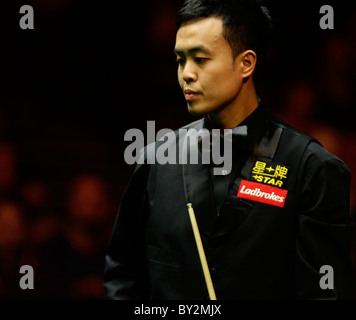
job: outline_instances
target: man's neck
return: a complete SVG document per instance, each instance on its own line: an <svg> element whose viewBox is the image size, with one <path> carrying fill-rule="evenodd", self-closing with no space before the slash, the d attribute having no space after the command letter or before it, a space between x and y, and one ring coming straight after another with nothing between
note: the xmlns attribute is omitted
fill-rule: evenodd
<svg viewBox="0 0 356 320"><path fill-rule="evenodd" d="M219 112L209 114L208 117L211 122L219 128L224 129L229 129L233 128L237 126L245 120L258 106L259 102L253 82L251 81L250 83L246 83L244 87L241 90L238 96L232 103L218 111Z"/></svg>

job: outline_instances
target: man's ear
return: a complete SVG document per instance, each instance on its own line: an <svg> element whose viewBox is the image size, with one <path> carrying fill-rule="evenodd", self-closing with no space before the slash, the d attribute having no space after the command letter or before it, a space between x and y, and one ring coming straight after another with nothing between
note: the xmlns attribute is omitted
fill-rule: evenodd
<svg viewBox="0 0 356 320"><path fill-rule="evenodd" d="M255 69L257 61L257 56L255 52L251 50L246 50L240 54L240 60L242 73L242 77L245 78L249 78L253 73Z"/></svg>

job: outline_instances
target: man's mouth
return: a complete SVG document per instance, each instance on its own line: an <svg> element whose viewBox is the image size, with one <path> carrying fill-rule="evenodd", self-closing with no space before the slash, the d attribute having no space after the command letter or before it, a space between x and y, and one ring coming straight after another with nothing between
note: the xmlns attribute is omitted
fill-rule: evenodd
<svg viewBox="0 0 356 320"><path fill-rule="evenodd" d="M196 98L200 93L192 90L190 89L185 89L184 92L186 101L187 100L192 100Z"/></svg>

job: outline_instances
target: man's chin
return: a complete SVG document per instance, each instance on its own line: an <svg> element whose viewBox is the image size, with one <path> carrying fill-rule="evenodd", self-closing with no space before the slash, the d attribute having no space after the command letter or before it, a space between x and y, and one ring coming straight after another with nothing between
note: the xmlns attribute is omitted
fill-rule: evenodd
<svg viewBox="0 0 356 320"><path fill-rule="evenodd" d="M194 108L188 105L188 111L191 115L196 116L202 116L206 114L206 113L208 113L203 110L199 110L198 108Z"/></svg>

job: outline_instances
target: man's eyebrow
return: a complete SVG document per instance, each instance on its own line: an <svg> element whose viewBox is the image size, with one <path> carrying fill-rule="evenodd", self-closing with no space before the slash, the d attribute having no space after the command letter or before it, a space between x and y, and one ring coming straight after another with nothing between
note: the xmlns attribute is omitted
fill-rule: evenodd
<svg viewBox="0 0 356 320"><path fill-rule="evenodd" d="M176 48L174 49L174 53L178 55L185 55L183 54L188 53L190 55L197 52L203 52L209 54L210 54L210 50L209 50L204 46L199 46L185 50L178 49Z"/></svg>

